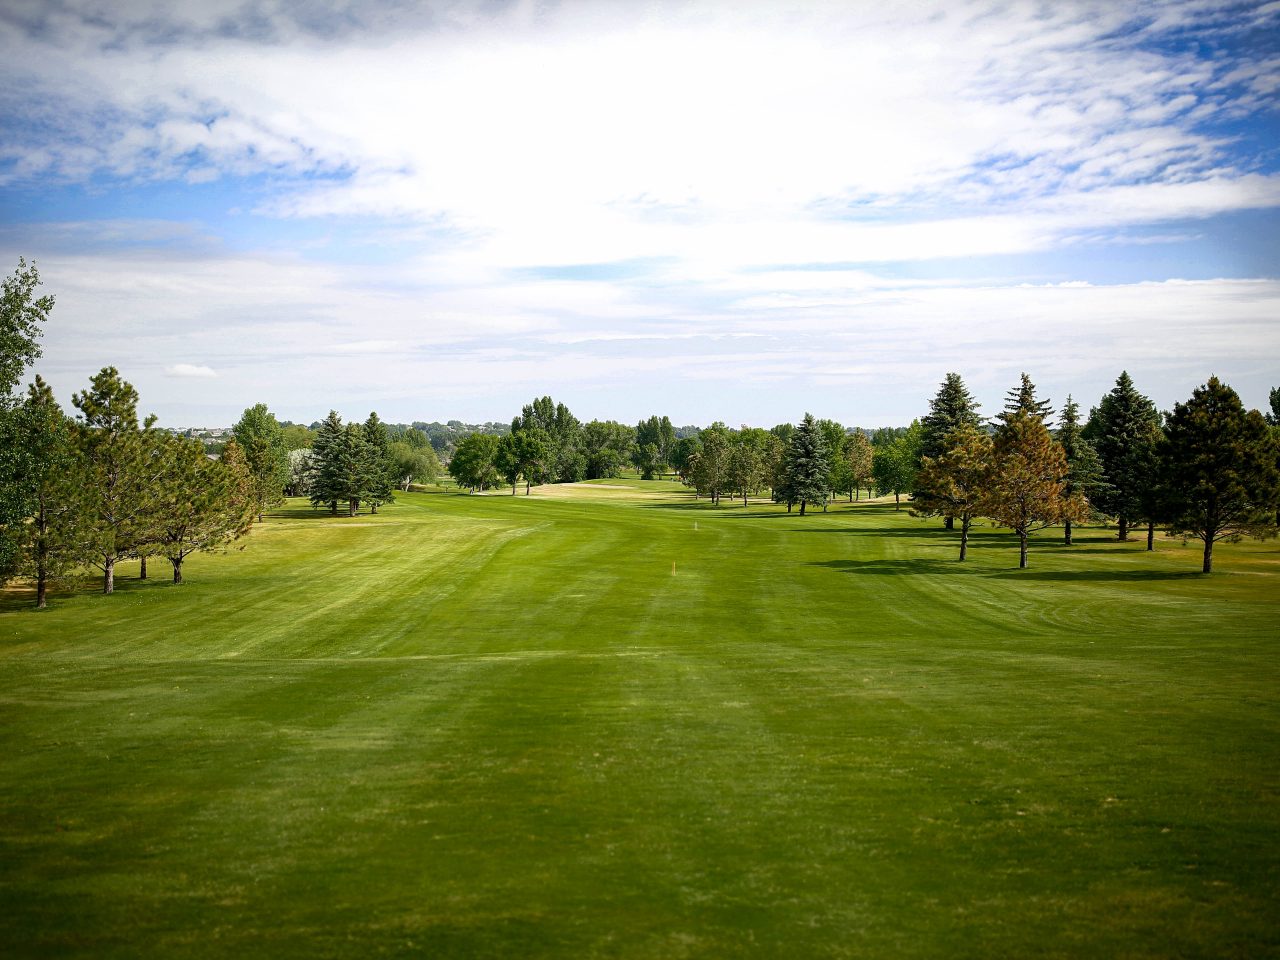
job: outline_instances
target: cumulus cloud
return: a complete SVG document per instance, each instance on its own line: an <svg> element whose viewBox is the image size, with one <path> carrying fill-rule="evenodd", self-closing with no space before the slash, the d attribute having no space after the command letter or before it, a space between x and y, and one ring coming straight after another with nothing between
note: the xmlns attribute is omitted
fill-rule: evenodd
<svg viewBox="0 0 1280 960"><path fill-rule="evenodd" d="M197 365L185 363L180 363L165 367L165 373L170 376L184 378L213 378L218 375L213 368L203 365Z"/></svg>

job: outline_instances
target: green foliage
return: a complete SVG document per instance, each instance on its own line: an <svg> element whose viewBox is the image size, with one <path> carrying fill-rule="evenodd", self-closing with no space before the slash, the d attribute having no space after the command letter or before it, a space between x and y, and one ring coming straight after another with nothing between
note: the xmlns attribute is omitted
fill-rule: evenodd
<svg viewBox="0 0 1280 960"><path fill-rule="evenodd" d="M288 451L281 428L265 404L260 403L245 410L233 429L233 436L243 452L251 475L256 506L255 511L260 521L267 507L282 503L285 488L290 480Z"/></svg>
<svg viewBox="0 0 1280 960"><path fill-rule="evenodd" d="M930 411L921 421L921 457L939 458L951 446L948 437L952 432L965 427L979 429L982 424L978 411L979 405L972 396L958 373L947 373L936 395L930 402Z"/></svg>
<svg viewBox="0 0 1280 960"><path fill-rule="evenodd" d="M581 436L582 450L586 465L585 474L586 479L614 478L620 476L624 466L633 460L636 434L634 429L618 422L594 420L583 426Z"/></svg>
<svg viewBox="0 0 1280 960"><path fill-rule="evenodd" d="M923 438L923 428L917 419L906 429L878 431L873 441L874 446L873 453L872 474L878 489L883 492L892 492L895 497L895 509L900 509L902 494L911 490L916 486L916 475L919 468Z"/></svg>
<svg viewBox="0 0 1280 960"><path fill-rule="evenodd" d="M1280 475L1277 470L1277 440L1258 411L1246 412L1236 392L1213 376L1208 383L1196 389L1186 403L1175 404L1161 452L1164 499L1174 532L1196 537L1204 542L1202 572L1211 573L1213 543L1243 536L1267 537L1276 533L1276 512L1280 505Z"/></svg>
<svg viewBox="0 0 1280 960"><path fill-rule="evenodd" d="M673 444L668 458L669 464L683 480L687 480L693 455L701 449L700 431L699 435L679 437Z"/></svg>
<svg viewBox="0 0 1280 960"><path fill-rule="evenodd" d="M1149 399L1137 392L1127 372L1122 372L1113 388L1092 411L1081 435L1095 447L1109 486L1095 490L1093 505L1106 514L1119 519L1119 539L1126 539L1130 522L1144 515L1158 477L1157 450L1161 438L1160 415Z"/></svg>
<svg viewBox="0 0 1280 960"><path fill-rule="evenodd" d="M75 429L76 454L82 466L84 488L89 499L86 521L88 525L87 553L103 573L103 593L113 593L115 563L153 542L157 484L162 468L159 439L151 416L140 428L137 417L137 391L121 377L114 367L106 367L92 379L90 388L72 397L80 416Z"/></svg>
<svg viewBox="0 0 1280 960"><path fill-rule="evenodd" d="M428 484L434 483L443 470L433 449L425 440L419 446L404 440L396 440L389 443L388 452L394 475L401 489L407 492L411 483ZM422 436L417 430L412 433Z"/></svg>
<svg viewBox="0 0 1280 960"><path fill-rule="evenodd" d="M917 491L913 497L912 513L921 516L942 516L961 520L960 562L966 559L970 529L973 519L981 515L994 486L995 457L991 438L974 424L964 423L947 433L947 446L938 457L923 457L916 481Z"/></svg>
<svg viewBox="0 0 1280 960"><path fill-rule="evenodd" d="M309 479L310 501L314 507L328 506L331 512L336 514L338 502L344 499L346 491L341 473L341 448L343 443L344 427L337 411L331 410L325 420L319 425L312 447L313 460L311 465L312 471Z"/></svg>
<svg viewBox="0 0 1280 960"><path fill-rule="evenodd" d="M181 437L166 437L164 443L162 471L158 480L156 510L159 552L171 562L174 584L183 584L183 563L192 553L215 550L247 532L252 523L258 495L254 478L235 440L226 446L233 451L225 461L209 460L198 441Z"/></svg>
<svg viewBox="0 0 1280 960"><path fill-rule="evenodd" d="M369 504L372 513L376 513L378 506L393 502L395 498L393 491L397 483L396 466L390 455L388 433L375 412L371 412L363 427L362 437L364 442L361 488L361 499Z"/></svg>
<svg viewBox="0 0 1280 960"><path fill-rule="evenodd" d="M458 486L468 488L473 491L489 489L497 484L499 477L496 461L499 445L499 437L489 434L474 433L459 441L449 464L449 471Z"/></svg>
<svg viewBox="0 0 1280 960"><path fill-rule="evenodd" d="M1016 532L1020 542L1020 569L1028 566L1027 547L1029 535L1036 530L1068 520L1083 522L1088 516L1087 504L1081 494L1067 494L1068 463L1062 447L1052 438L1041 417L1030 408L1009 412L994 435L991 479L981 507L981 514Z"/></svg>
<svg viewBox="0 0 1280 960"><path fill-rule="evenodd" d="M807 503L825 507L828 499L831 469L827 443L822 429L811 414L807 413L791 437L788 447L786 486L789 502L799 503L801 517L805 514Z"/></svg>
<svg viewBox="0 0 1280 960"><path fill-rule="evenodd" d="M1017 414L1023 413L1038 419L1048 427L1053 411L1050 401L1037 399L1035 385L1024 371L1021 376L1020 385L1007 391L1005 408L996 418L999 423L1006 424Z"/></svg>
<svg viewBox="0 0 1280 960"><path fill-rule="evenodd" d="M869 486L873 481L874 448L865 432L859 429L855 431L846 438L842 452L845 466L844 480L851 486L847 490L842 487L842 492L855 493L861 489Z"/></svg>
<svg viewBox="0 0 1280 960"><path fill-rule="evenodd" d="M730 455L732 448L729 431L723 423L716 422L699 435L699 449L688 457L687 474L683 481L695 489L699 495L710 497L713 504L719 504L722 493L732 488Z"/></svg>
<svg viewBox="0 0 1280 960"><path fill-rule="evenodd" d="M587 470L587 460L582 448L582 426L563 403L556 403L548 396L544 396L523 407L521 415L512 421L511 432L541 430L548 437L548 479L555 483L576 482L585 478Z"/></svg>
<svg viewBox="0 0 1280 960"><path fill-rule="evenodd" d="M634 447L632 453L634 465L642 474L643 479L650 480L665 467L669 464L676 438L676 432L668 416L659 417L655 415L638 423L635 429Z"/></svg>
<svg viewBox="0 0 1280 960"><path fill-rule="evenodd" d="M36 292L41 283L35 263L29 265L20 257L14 275L5 278L0 288L0 406L12 407L15 403L13 396L25 371L42 353L38 342L43 333L42 328L54 305L54 296L37 297Z"/></svg>
<svg viewBox="0 0 1280 960"><path fill-rule="evenodd" d="M1099 519L1102 515L1095 503L1105 498L1110 490L1100 458L1092 444L1084 436L1080 425L1078 405L1069 394L1062 410L1061 423L1056 434L1056 439L1062 448L1067 461L1068 470L1065 480L1064 494L1069 497L1082 496L1089 505L1090 519ZM1066 544L1072 543L1071 519L1066 519L1064 534Z"/></svg>

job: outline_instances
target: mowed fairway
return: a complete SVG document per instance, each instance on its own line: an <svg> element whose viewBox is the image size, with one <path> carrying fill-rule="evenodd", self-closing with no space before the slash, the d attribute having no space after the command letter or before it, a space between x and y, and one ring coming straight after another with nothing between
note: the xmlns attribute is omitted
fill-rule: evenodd
<svg viewBox="0 0 1280 960"><path fill-rule="evenodd" d="M1161 541L1155 554L1089 529L1070 550L1041 533L1022 572L1014 539L983 529L962 566L951 534L885 504L845 506L801 518L768 504L710 506L669 485L617 482L512 496L408 495L376 517L330 518L298 505L276 512L229 556L192 558L185 587L124 577L116 596L58 596L42 615L11 589L0 613L0 956L561 957L1262 956L1280 954L1280 628L1280 549L1275 542L1220 547L1215 576L1200 577L1197 547Z"/></svg>

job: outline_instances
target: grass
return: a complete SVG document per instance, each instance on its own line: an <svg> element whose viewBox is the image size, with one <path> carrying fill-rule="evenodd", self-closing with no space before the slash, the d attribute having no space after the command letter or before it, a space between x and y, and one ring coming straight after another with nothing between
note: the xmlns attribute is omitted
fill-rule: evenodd
<svg viewBox="0 0 1280 960"><path fill-rule="evenodd" d="M0 956L573 956L578 957L1262 956L1279 954L1280 778L1277 638L1280 550L1274 542L1220 548L1221 573L1199 577L1196 546L1160 541L1154 555L1093 529L1069 549L1040 534L1022 572L1013 537L979 529L963 566L952 534L877 502L799 518L765 503L714 509L668 483L627 480L537 490L531 497L410 494L375 517L329 518L296 503L269 517L233 555L191 558L186 587L124 578L113 598L77 591L37 614L21 589L0 599Z"/></svg>

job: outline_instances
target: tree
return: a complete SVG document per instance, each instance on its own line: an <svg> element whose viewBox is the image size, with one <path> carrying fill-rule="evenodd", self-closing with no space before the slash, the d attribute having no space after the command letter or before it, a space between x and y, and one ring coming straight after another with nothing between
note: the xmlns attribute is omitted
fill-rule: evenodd
<svg viewBox="0 0 1280 960"><path fill-rule="evenodd" d="M731 445L728 431L724 424L717 422L700 434L700 450L690 455L688 462L688 476L684 482L694 487L697 494L709 496L714 505L718 505L723 492L731 487L730 470Z"/></svg>
<svg viewBox="0 0 1280 960"><path fill-rule="evenodd" d="M390 456L387 431L375 412L371 412L362 429L364 444L364 475L361 482L363 497L369 504L371 513L376 514L378 506L394 502L395 468Z"/></svg>
<svg viewBox="0 0 1280 960"><path fill-rule="evenodd" d="M665 416L659 417L655 415L638 423L635 429L635 440L632 457L636 468L641 471L642 479L651 480L657 472L669 463L672 448L676 441L675 430L669 418Z"/></svg>
<svg viewBox="0 0 1280 960"><path fill-rule="evenodd" d="M758 490L768 481L767 471L770 443L775 439L766 431L759 428L744 427L731 437L728 470L728 477L731 487L742 497L744 506L748 504L749 494Z"/></svg>
<svg viewBox="0 0 1280 960"><path fill-rule="evenodd" d="M443 470L433 448L427 443L417 447L404 440L395 440L389 444L388 453L393 469L393 474L402 491L407 492L411 483L429 484L434 482Z"/></svg>
<svg viewBox="0 0 1280 960"><path fill-rule="evenodd" d="M585 459L585 479L600 479L620 476L623 466L633 460L636 430L619 422L594 420L583 426L581 433L582 452Z"/></svg>
<svg viewBox="0 0 1280 960"><path fill-rule="evenodd" d="M140 429L136 413L138 394L134 388L120 377L115 367L106 367L92 379L90 389L74 395L73 403L81 413L74 432L77 454L83 465L85 490L89 496L88 523L88 554L103 573L103 593L113 593L115 564L147 542L154 504L155 487L162 466L155 455L159 447L153 432L154 417L149 417Z"/></svg>
<svg viewBox="0 0 1280 960"><path fill-rule="evenodd" d="M284 488L284 493L288 496L304 496L310 493L310 478L315 468L315 453L310 447L301 447L289 450L287 455L288 479Z"/></svg>
<svg viewBox="0 0 1280 960"><path fill-rule="evenodd" d="M340 475L340 448L343 441L344 429L340 416L332 409L319 426L312 447L312 468L308 483L310 503L316 507L328 505L331 514L336 514L338 501L343 498L342 481Z"/></svg>
<svg viewBox="0 0 1280 960"><path fill-rule="evenodd" d="M54 304L53 296L35 296L40 283L37 268L20 257L16 271L0 285L0 582L11 573L17 560L19 543L25 535L24 527L34 508L30 495L32 488L29 476L32 465L21 441L22 429L14 418L14 409L22 402L16 391L25 371L41 354L38 340Z"/></svg>
<svg viewBox="0 0 1280 960"><path fill-rule="evenodd" d="M373 467L365 431L362 425L349 422L344 428L336 448L336 475L338 482L337 491L340 499L348 502L348 517L357 516L361 502L372 497L372 487L375 482Z"/></svg>
<svg viewBox="0 0 1280 960"><path fill-rule="evenodd" d="M499 477L495 463L499 441L497 436L487 434L473 433L461 439L458 443L449 464L449 470L458 486L468 488L473 492L486 489L495 485Z"/></svg>
<svg viewBox="0 0 1280 960"><path fill-rule="evenodd" d="M587 469L586 458L581 448L582 438L581 424L563 403L554 403L548 395L523 406L521 415L514 419L511 426L511 432L540 429L548 436L548 471L550 480L557 483L581 481L584 477Z"/></svg>
<svg viewBox="0 0 1280 960"><path fill-rule="evenodd" d="M252 480L258 520L262 521L266 508L282 502L285 487L289 480L288 454L279 424L264 403L260 403L245 410L232 431L246 458Z"/></svg>
<svg viewBox="0 0 1280 960"><path fill-rule="evenodd" d="M877 487L882 492L893 492L895 496L895 510L900 510L902 493L914 489L916 485L916 474L919 468L922 437L922 428L918 420L900 434L887 439L874 451L872 470Z"/></svg>
<svg viewBox="0 0 1280 960"><path fill-rule="evenodd" d="M680 437L673 444L668 459L669 465L680 476L681 480L687 482L692 456L701 449L700 435Z"/></svg>
<svg viewBox="0 0 1280 960"><path fill-rule="evenodd" d="M843 454L847 465L848 479L851 485L851 494L857 494L861 488L869 486L873 479L872 469L874 451L870 440L864 432L858 429L845 440Z"/></svg>
<svg viewBox="0 0 1280 960"><path fill-rule="evenodd" d="M978 429L982 423L977 411L980 405L975 401L958 373L947 373L936 395L930 402L930 411L921 421L921 456L936 459L948 450L950 434L966 426ZM945 529L952 529L952 517L943 513ZM917 485L915 498L923 491Z"/></svg>
<svg viewBox="0 0 1280 960"><path fill-rule="evenodd" d="M800 504L800 515L804 517L807 504L826 506L829 490L830 468L826 443L821 428L811 414L807 413L793 434L788 449L788 466L787 485L792 501Z"/></svg>
<svg viewBox="0 0 1280 960"><path fill-rule="evenodd" d="M1095 506L1118 521L1118 540L1127 541L1130 521L1142 515L1157 475L1156 452L1160 437L1160 416L1151 401L1136 390L1127 372L1122 372L1113 388L1091 412L1081 436L1094 444L1109 486L1097 492Z"/></svg>
<svg viewBox="0 0 1280 960"><path fill-rule="evenodd" d="M247 532L252 523L258 496L255 480L235 441L227 445L232 454L220 461L209 460L198 441L181 437L167 437L165 441L163 472L160 478L159 549L172 565L174 584L183 584L183 562L193 552L214 550Z"/></svg>
<svg viewBox="0 0 1280 960"><path fill-rule="evenodd" d="M973 519L981 514L992 487L993 473L993 446L991 438L972 424L965 423L948 433L948 444L938 457L924 457L917 479L917 491L913 497L913 513L924 516L949 516L961 521L960 562L966 559L969 534Z"/></svg>
<svg viewBox="0 0 1280 960"><path fill-rule="evenodd" d="M1108 487L1100 459L1092 444L1083 437L1080 425L1078 405L1069 394L1062 409L1061 424L1058 429L1056 439L1063 449L1068 468L1065 480L1064 494L1069 497L1081 495L1091 506L1100 496L1105 496ZM1072 520L1069 516L1064 519L1064 543L1068 546L1072 545Z"/></svg>
<svg viewBox="0 0 1280 960"><path fill-rule="evenodd" d="M1280 427L1280 387L1275 387L1270 389L1269 394L1269 404L1270 410L1265 416L1266 422L1273 427Z"/></svg>
<svg viewBox="0 0 1280 960"><path fill-rule="evenodd" d="M1041 417L1029 409L1011 412L998 429L993 440L993 471L987 495L981 513L1018 534L1020 545L1019 569L1028 565L1028 537L1036 530L1071 519L1082 520L1087 517L1087 506L1081 495L1066 495L1067 460L1061 446L1051 437Z"/></svg>
<svg viewBox="0 0 1280 960"><path fill-rule="evenodd" d="M1246 412L1236 392L1213 376L1184 404L1176 404L1160 451L1161 473L1173 532L1196 537L1204 543L1202 572L1211 573L1213 544L1221 539L1234 540L1244 536L1266 537L1276 534L1276 509L1280 499L1280 475L1277 470L1277 442L1259 411Z"/></svg>
<svg viewBox="0 0 1280 960"><path fill-rule="evenodd" d="M19 547L17 572L36 581L36 608L46 608L48 586L67 577L74 568L84 562L84 545L87 538L84 491L74 447L71 424L57 403L48 384L37 376L23 404L13 413L14 428L10 436L22 449L25 466L22 495L30 505L30 514L19 530Z"/></svg>
<svg viewBox="0 0 1280 960"><path fill-rule="evenodd" d="M1021 376L1020 385L1008 391L1004 409L996 418L999 423L1008 423L1011 418L1018 413L1025 413L1038 419L1047 426L1054 410L1048 400L1041 401L1036 398L1036 387L1025 371Z"/></svg>

